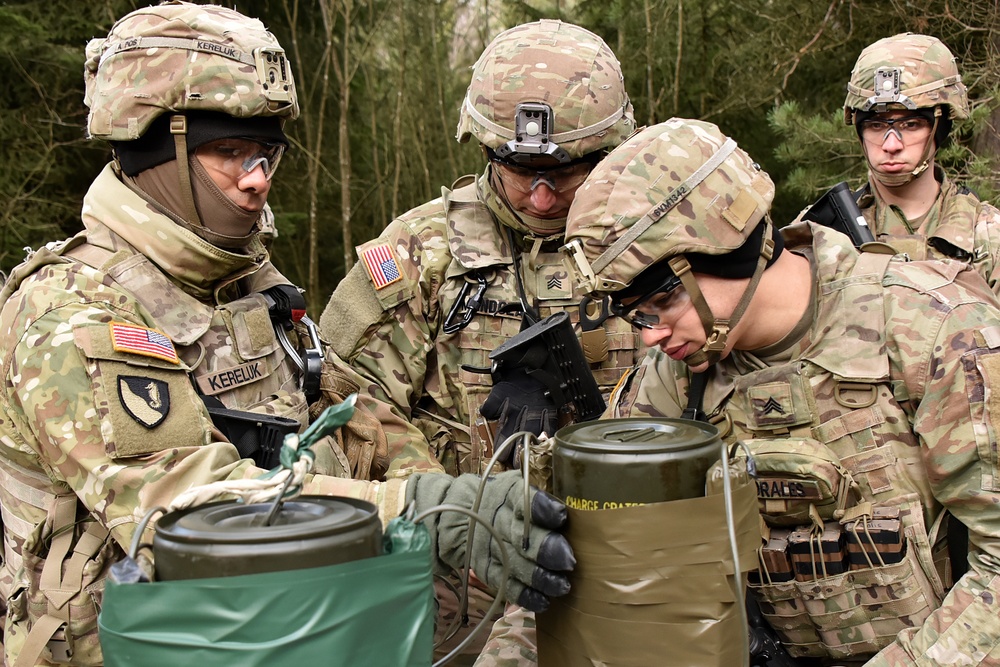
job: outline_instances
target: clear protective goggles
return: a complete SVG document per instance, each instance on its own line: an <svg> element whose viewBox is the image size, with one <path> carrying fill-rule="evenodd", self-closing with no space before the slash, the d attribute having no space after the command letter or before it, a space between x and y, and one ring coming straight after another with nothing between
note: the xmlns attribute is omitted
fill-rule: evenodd
<svg viewBox="0 0 1000 667"><path fill-rule="evenodd" d="M572 192L582 184L593 169L596 162L591 160L581 161L565 166L555 166L547 168L535 168L514 165L498 159L492 159L491 161L500 179L504 184L523 194L529 194L543 183L556 193Z"/></svg>
<svg viewBox="0 0 1000 667"><path fill-rule="evenodd" d="M663 329L673 327L692 302L687 290L683 288L680 278L671 274L659 285L626 305L612 298L611 311L637 328L646 329Z"/></svg>
<svg viewBox="0 0 1000 667"><path fill-rule="evenodd" d="M286 148L285 144L263 142L256 140L236 137L215 140L202 145L196 149L195 154L206 159L211 167L228 175L234 180L239 180L260 166L266 179L270 181Z"/></svg>
<svg viewBox="0 0 1000 667"><path fill-rule="evenodd" d="M890 133L894 134L900 142L906 145L917 143L926 139L933 126L932 120L922 115L911 115L893 119L877 118L871 118L860 121L862 138L872 143L879 144L884 143Z"/></svg>
<svg viewBox="0 0 1000 667"><path fill-rule="evenodd" d="M531 194L542 182L557 194L570 193L582 185L604 154L591 153L568 164L554 164L550 166L535 166L527 161L515 164L512 160L500 157L493 151L487 148L486 155L503 185L523 194Z"/></svg>

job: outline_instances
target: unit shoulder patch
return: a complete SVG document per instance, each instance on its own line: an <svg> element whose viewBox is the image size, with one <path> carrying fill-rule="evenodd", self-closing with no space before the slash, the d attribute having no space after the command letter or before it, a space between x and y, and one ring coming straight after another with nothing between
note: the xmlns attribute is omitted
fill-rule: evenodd
<svg viewBox="0 0 1000 667"><path fill-rule="evenodd" d="M137 325L117 322L109 323L113 349L117 352L124 352L161 359L176 364L180 363L177 353L172 341L162 332Z"/></svg>
<svg viewBox="0 0 1000 667"><path fill-rule="evenodd" d="M118 379L118 392L122 407L136 422L149 429L156 427L168 416L170 408L170 397L168 384L163 381L147 377L120 375Z"/></svg>

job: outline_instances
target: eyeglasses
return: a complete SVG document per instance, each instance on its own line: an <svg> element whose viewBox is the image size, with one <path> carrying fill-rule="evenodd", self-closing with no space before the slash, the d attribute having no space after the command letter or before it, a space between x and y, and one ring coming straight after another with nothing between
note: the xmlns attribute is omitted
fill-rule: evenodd
<svg viewBox="0 0 1000 667"><path fill-rule="evenodd" d="M566 166L543 169L534 169L512 165L498 160L491 161L504 184L524 194L529 194L542 183L546 185L556 193L564 193L573 191L582 184L593 169L594 163L588 161Z"/></svg>
<svg viewBox="0 0 1000 667"><path fill-rule="evenodd" d="M885 119L877 118L867 119L861 122L861 129L863 138L873 143L884 143L890 132L894 133L901 143L911 144L925 139L932 127L932 121L925 116L915 115L892 119Z"/></svg>
<svg viewBox="0 0 1000 667"><path fill-rule="evenodd" d="M662 329L672 327L692 303L690 296L678 277L671 275L661 284L627 305L613 299L611 305L611 311L637 328L646 329Z"/></svg>
<svg viewBox="0 0 1000 667"><path fill-rule="evenodd" d="M260 166L267 180L271 180L285 150L285 145L278 143L266 143L244 138L227 138L209 142L197 148L195 154L209 166L228 175L235 180L239 180Z"/></svg>

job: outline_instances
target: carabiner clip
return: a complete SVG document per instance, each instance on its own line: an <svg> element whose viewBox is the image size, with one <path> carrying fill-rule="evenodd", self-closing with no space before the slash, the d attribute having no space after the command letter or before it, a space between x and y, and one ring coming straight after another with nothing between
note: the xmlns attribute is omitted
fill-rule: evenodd
<svg viewBox="0 0 1000 667"><path fill-rule="evenodd" d="M305 347L302 353L303 369L302 380L303 390L309 404L315 402L320 396L320 385L324 354L316 324L307 316L303 316L300 321L306 326L312 347Z"/></svg>
<svg viewBox="0 0 1000 667"><path fill-rule="evenodd" d="M443 332L450 335L459 331L467 326L482 304L482 299L488 286L488 282L482 274L477 273L476 277L478 285L475 293L471 299L466 300L471 284L467 279L464 284L458 298L448 314L442 327ZM461 320L457 322L452 321L458 314L462 308Z"/></svg>
<svg viewBox="0 0 1000 667"><path fill-rule="evenodd" d="M320 396L320 381L322 372L323 350L316 325L311 319L304 315L299 320L306 327L310 340L311 347L305 347L301 352L295 348L283 327L279 325L274 326L275 333L288 358L294 363L300 374L300 384L310 405Z"/></svg>

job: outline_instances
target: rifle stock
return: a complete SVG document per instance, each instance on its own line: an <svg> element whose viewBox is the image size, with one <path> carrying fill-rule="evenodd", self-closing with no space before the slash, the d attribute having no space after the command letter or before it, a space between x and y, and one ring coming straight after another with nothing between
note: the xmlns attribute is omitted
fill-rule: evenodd
<svg viewBox="0 0 1000 667"><path fill-rule="evenodd" d="M836 230L848 235L855 247L860 248L863 244L876 241L846 182L840 182L829 190L808 209L803 218Z"/></svg>

